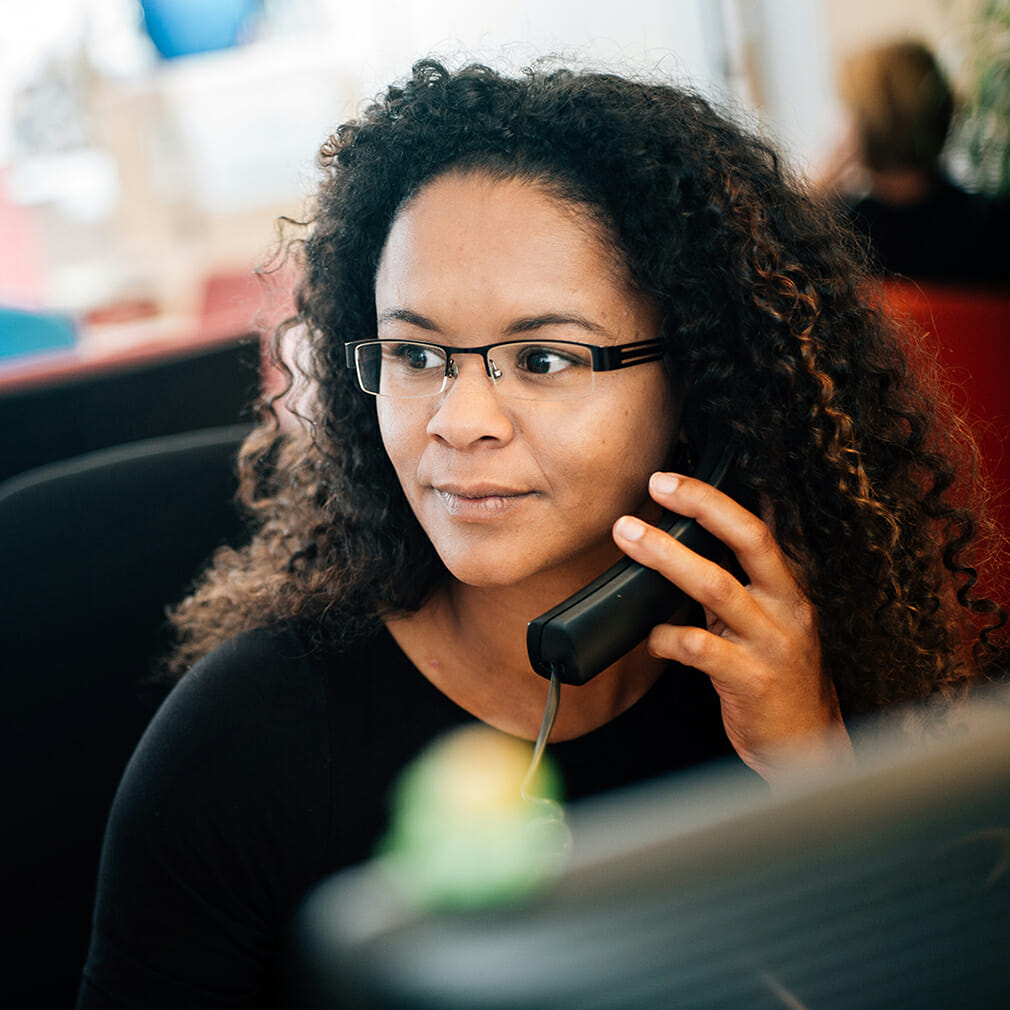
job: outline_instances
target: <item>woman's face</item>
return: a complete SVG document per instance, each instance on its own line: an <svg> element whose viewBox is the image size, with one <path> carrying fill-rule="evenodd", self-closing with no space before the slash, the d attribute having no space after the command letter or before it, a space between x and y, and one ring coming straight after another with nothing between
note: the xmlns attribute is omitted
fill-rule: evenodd
<svg viewBox="0 0 1010 1010"><path fill-rule="evenodd" d="M594 390L585 398L557 401L505 399L488 378L480 355L459 355L457 376L440 395L419 399L376 398L382 439L410 505L450 573L463 583L485 587L514 585L540 573L552 573L561 586L589 581L619 555L609 532L613 521L623 513L652 514L646 489L649 475L667 462L677 436L680 410L659 361L595 375ZM659 321L654 306L630 290L611 254L583 213L526 182L490 180L481 176L446 175L425 186L396 217L381 256L375 288L379 338L463 346L483 345L513 339L569 340L610 346L655 337Z"/></svg>

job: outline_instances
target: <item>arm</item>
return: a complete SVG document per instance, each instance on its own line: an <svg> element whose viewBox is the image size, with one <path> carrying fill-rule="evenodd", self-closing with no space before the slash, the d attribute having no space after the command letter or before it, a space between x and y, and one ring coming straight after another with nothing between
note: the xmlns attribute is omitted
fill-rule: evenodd
<svg viewBox="0 0 1010 1010"><path fill-rule="evenodd" d="M623 517L615 524L614 541L632 558L660 572L705 607L707 628L663 624L654 629L648 642L651 653L700 669L709 676L720 698L724 727L733 746L742 760L772 784L793 769L792 747L802 743L805 761L851 761L851 745L840 714L835 689L822 667L816 615L767 524L715 488L693 478L657 473L649 484L652 497L665 508L696 519L733 551L750 582L744 586L718 565L696 554L658 530L632 517Z"/></svg>

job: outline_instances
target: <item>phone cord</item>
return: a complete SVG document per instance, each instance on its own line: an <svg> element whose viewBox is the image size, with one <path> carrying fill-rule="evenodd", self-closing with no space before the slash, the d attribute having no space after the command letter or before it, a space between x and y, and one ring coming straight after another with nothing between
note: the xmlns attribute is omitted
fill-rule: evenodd
<svg viewBox="0 0 1010 1010"><path fill-rule="evenodd" d="M528 795L527 790L532 785L543 756L547 741L556 719L559 706L561 685L557 670L553 670L550 679L546 704L539 732L534 747L531 763L521 784L520 793L523 799L531 802L555 804L551 801L543 798Z"/></svg>

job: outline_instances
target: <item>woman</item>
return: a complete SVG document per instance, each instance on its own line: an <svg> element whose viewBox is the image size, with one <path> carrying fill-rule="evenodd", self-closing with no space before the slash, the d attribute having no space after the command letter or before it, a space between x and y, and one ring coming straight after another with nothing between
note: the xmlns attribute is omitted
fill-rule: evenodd
<svg viewBox="0 0 1010 1010"><path fill-rule="evenodd" d="M849 221L868 241L883 272L924 279L1005 284L1010 278L1006 245L1008 207L1005 201L994 200L964 191L947 176L942 158L955 112L955 95L932 51L919 41L901 40L872 46L849 55L840 68L838 87L848 125L820 172L818 183L829 193L839 191Z"/></svg>
<svg viewBox="0 0 1010 1010"><path fill-rule="evenodd" d="M866 303L866 278L843 231L787 181L773 154L687 91L602 75L532 72L514 81L477 66L454 73L425 61L355 122L343 125L321 150L325 174L306 242L295 324L304 330L296 357L311 382L311 436L264 423L243 450L243 496L257 523L248 547L221 553L195 593L177 611L180 669L202 656L164 704L129 766L108 827L94 939L79 1006L273 1006L278 999L280 934L295 903L323 875L367 856L384 827L386 791L401 769L437 734L475 719L527 741L535 737L548 688L526 658L526 623L626 554L663 574L696 601L584 687L564 688L550 748L570 799L733 753L771 783L789 767L788 744L803 740L805 760L850 761L844 718L937 693L952 696L982 671L1003 612L971 595L972 516L947 500L953 472L931 418L935 403L909 372L894 328ZM761 515L691 476L691 455L713 430L730 433L740 481ZM737 555L742 582L651 526L663 507L697 519ZM592 354L624 363L594 371Z"/></svg>

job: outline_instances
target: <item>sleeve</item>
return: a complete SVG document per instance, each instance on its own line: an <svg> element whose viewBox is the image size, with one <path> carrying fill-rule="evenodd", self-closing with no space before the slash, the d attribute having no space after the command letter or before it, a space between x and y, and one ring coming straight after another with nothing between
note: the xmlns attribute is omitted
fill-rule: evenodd
<svg viewBox="0 0 1010 1010"><path fill-rule="evenodd" d="M328 845L330 756L325 685L289 636L257 631L230 641L195 666L165 700L131 758L113 804L103 846L92 940L78 1001L78 1010L254 1008L273 1005L286 921L298 899L316 879Z"/></svg>

